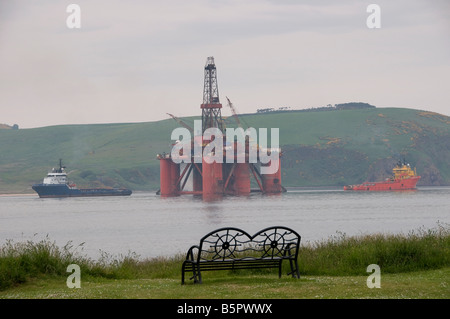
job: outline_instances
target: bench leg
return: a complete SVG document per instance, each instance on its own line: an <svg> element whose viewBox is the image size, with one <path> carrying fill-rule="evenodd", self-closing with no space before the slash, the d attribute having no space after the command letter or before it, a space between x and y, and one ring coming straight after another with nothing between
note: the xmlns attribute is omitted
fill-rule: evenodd
<svg viewBox="0 0 450 319"><path fill-rule="evenodd" d="M189 279L194 279L194 283L202 283L202 279L200 270L198 268L196 271L196 267L197 266L193 265L193 276Z"/></svg>
<svg viewBox="0 0 450 319"><path fill-rule="evenodd" d="M192 265L192 270L193 276L189 279L192 280L193 278L194 282L195 283L202 283L202 279L200 270L198 269L197 268L195 264ZM182 284L184 284L185 271L185 267L183 263L182 274Z"/></svg>
<svg viewBox="0 0 450 319"><path fill-rule="evenodd" d="M295 260L289 259L291 270L291 272L287 275L292 275L293 278L300 278L300 274L299 273L297 260Z"/></svg>
<svg viewBox="0 0 450 319"><path fill-rule="evenodd" d="M202 279L200 269L196 270L196 265L194 264L192 264L192 268L193 276L189 279L194 279L194 283L202 283ZM181 284L184 284L185 282L186 264L186 262L183 262L182 269L182 273Z"/></svg>
<svg viewBox="0 0 450 319"><path fill-rule="evenodd" d="M196 283L200 283L201 285L202 282L202 278L200 270L199 272L198 270L197 279Z"/></svg>

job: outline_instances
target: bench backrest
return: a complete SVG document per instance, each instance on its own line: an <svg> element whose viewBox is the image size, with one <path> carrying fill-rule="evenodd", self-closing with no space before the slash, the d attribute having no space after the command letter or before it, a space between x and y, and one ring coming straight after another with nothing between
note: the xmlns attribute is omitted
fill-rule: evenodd
<svg viewBox="0 0 450 319"><path fill-rule="evenodd" d="M238 228L229 227L221 228L211 232L203 237L200 241L199 250L197 258L198 261L228 260L231 259L237 260L244 259L277 258L282 257L297 258L300 241L301 239L300 235L293 230L283 226L267 227L252 236Z"/></svg>

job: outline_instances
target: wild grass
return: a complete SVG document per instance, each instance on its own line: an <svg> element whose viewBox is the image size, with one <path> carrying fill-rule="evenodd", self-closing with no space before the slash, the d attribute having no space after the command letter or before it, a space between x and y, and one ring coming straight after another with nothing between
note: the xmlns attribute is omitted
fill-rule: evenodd
<svg viewBox="0 0 450 319"><path fill-rule="evenodd" d="M450 239L448 226L439 225L435 228L427 230L419 229L405 234L377 234L349 237L343 234L331 237L327 240L303 246L299 255L299 267L301 273L312 275L328 275L332 276L349 275L366 275L367 265L376 264L386 273L398 273L434 269L450 266Z"/></svg>
<svg viewBox="0 0 450 319"><path fill-rule="evenodd" d="M445 268L450 266L450 228L439 225L433 229L412 231L408 234L390 235L377 234L361 236L347 236L343 234L339 234L326 240L309 244L302 244L299 253L299 266L301 276L355 276L362 275L367 276L367 267L370 263L379 265L384 274L391 274ZM62 247L58 246L47 237L39 242L30 241L15 243L8 240L0 249L0 291L19 286L34 279L44 277L68 277L67 266L71 264L77 264L80 268L84 278L97 279L122 279L131 280L136 279L179 280L181 275L181 264L185 255L179 255L168 258L141 259L135 254L115 256L104 253L99 260L93 260L82 255L78 252L78 248L69 243ZM244 271L242 276L266 273L263 269L252 272ZM220 278L224 272L215 272L208 274L208 278ZM288 271L288 263L284 269Z"/></svg>

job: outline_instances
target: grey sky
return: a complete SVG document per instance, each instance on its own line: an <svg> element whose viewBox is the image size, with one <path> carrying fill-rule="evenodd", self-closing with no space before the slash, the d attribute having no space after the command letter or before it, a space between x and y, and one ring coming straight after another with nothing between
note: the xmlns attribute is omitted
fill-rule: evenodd
<svg viewBox="0 0 450 319"><path fill-rule="evenodd" d="M203 69L207 56L214 56L218 70L219 91L225 115L230 115L225 96L229 97L240 113L255 112L258 108L287 106L296 109L355 101L365 102L381 107L407 107L427 110L450 115L450 1L403 0L397 1L329 1L195 0L149 1L83 0L59 1L0 0L0 122L25 128L64 124L156 121L167 118L166 112L180 116L201 115ZM366 8L371 2L381 6L381 29L369 29L366 24L367 16ZM81 6L81 29L68 29L66 8L71 2Z"/></svg>

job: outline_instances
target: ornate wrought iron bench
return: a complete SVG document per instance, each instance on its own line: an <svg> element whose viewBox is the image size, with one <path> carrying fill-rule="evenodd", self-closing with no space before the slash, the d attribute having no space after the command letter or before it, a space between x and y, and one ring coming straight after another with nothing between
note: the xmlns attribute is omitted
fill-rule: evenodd
<svg viewBox="0 0 450 319"><path fill-rule="evenodd" d="M290 271L287 275L291 275L295 278L300 278L297 260L301 236L293 230L282 226L264 228L252 236L240 229L231 227L227 228L221 228L213 231L201 238L199 245L192 246L188 251L186 257L182 265L182 284L185 284L185 273L191 273L194 275L189 279L194 279L194 283L202 283L202 271L230 270L245 269L270 268L278 268L279 277L281 277L282 267L283 260L289 261L290 267Z"/></svg>

